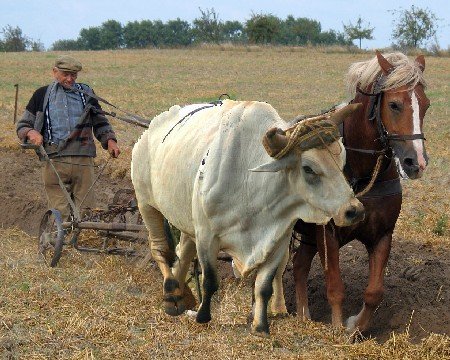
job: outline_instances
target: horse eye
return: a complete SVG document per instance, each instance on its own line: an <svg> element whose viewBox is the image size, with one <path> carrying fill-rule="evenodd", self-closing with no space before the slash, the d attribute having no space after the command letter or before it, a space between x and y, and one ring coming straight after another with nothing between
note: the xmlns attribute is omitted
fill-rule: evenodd
<svg viewBox="0 0 450 360"><path fill-rule="evenodd" d="M307 166L303 166L303 169L306 174L315 174L315 173L311 167Z"/></svg>
<svg viewBox="0 0 450 360"><path fill-rule="evenodd" d="M394 111L397 112L401 111L401 107L398 103L394 102L389 102L389 108Z"/></svg>

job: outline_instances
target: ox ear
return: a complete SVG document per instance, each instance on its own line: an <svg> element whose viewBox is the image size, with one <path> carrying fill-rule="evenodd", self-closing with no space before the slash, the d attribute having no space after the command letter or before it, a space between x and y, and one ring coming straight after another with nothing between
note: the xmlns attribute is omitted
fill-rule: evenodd
<svg viewBox="0 0 450 360"><path fill-rule="evenodd" d="M387 75L393 70L394 66L391 64L389 62L386 58L384 58L382 54L377 50L376 49L376 54L378 61L379 64L385 76L386 75Z"/></svg>
<svg viewBox="0 0 450 360"><path fill-rule="evenodd" d="M249 171L256 172L278 172L285 169L294 167L298 162L298 157L293 153L291 153L287 155L278 160L273 160L265 164L264 164L252 169L249 169Z"/></svg>
<svg viewBox="0 0 450 360"><path fill-rule="evenodd" d="M415 61L418 65L421 71L424 72L425 68L425 59L423 55L419 55L415 60Z"/></svg>

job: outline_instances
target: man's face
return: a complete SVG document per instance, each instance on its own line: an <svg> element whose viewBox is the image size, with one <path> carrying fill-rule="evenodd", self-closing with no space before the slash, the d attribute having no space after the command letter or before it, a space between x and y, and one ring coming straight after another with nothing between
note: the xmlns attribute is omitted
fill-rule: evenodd
<svg viewBox="0 0 450 360"><path fill-rule="evenodd" d="M62 71L56 68L53 68L53 75L56 81L65 88L72 88L75 83L76 78L77 80L77 73L72 72Z"/></svg>

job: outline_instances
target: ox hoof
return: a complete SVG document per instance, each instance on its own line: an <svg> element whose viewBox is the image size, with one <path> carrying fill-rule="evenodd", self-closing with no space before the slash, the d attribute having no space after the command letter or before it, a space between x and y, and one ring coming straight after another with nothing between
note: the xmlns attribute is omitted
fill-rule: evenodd
<svg viewBox="0 0 450 360"><path fill-rule="evenodd" d="M284 310L278 310L272 311L267 315L271 318L275 318L278 319L287 318L289 315L286 309L282 309Z"/></svg>
<svg viewBox="0 0 450 360"><path fill-rule="evenodd" d="M267 338L271 335L269 333L269 329L270 328L259 325L257 326L252 326L251 333L252 335L260 337Z"/></svg>
<svg viewBox="0 0 450 360"><path fill-rule="evenodd" d="M196 322L201 323L207 323L211 320L211 316L210 312L204 311L201 310L201 307L197 313L196 320Z"/></svg>
<svg viewBox="0 0 450 360"><path fill-rule="evenodd" d="M167 279L164 283L164 309L167 315L176 316L183 314L186 309L185 303L180 289L178 281L174 279Z"/></svg>
<svg viewBox="0 0 450 360"><path fill-rule="evenodd" d="M183 314L186 309L186 307L184 303L184 300L180 298L176 299L174 298L176 297L166 297L164 300L164 309L165 313L171 316L178 316L182 314Z"/></svg>

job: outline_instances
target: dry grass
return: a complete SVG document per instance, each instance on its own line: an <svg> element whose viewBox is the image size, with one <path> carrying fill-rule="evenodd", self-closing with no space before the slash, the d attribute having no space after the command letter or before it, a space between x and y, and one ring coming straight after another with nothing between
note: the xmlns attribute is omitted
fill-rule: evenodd
<svg viewBox="0 0 450 360"><path fill-rule="evenodd" d="M419 344L411 344L406 333L393 335L389 341L381 345L373 340L352 344L346 334L323 325L311 322L303 324L293 317L271 321L271 338L258 338L250 335L246 322L251 300L250 287L230 279L221 284L221 290L213 309L213 322L203 327L187 316L174 319L165 315L160 308L161 276L152 263L140 269L130 259L82 254L70 249L66 251L58 268L48 270L36 256L36 240L15 229L1 229L2 250L0 257L0 348L6 356L28 359L57 358L71 359L90 358L197 358L250 359L254 358L351 359L450 359L449 337L432 333ZM344 93L343 76L351 62L367 59L371 55L330 52L307 49L297 50L278 48L207 48L196 50L158 50L73 53L83 62L84 70L78 80L92 85L97 93L118 106L150 119L172 105L213 100L224 92L237 99L268 101L287 119L300 114L314 113L349 98ZM402 213L396 231L396 236L411 238L427 245L437 252L446 251L450 242L448 218L450 202L449 110L450 58L427 58L428 93L432 104L426 119L425 130L431 163L423 180L404 183L405 196ZM20 83L19 116L35 88L49 82L51 66L58 53L38 53L2 54L0 61L0 148L18 148L12 122L14 107L14 83ZM113 177L128 177L132 146L143 130L113 119L123 153L109 171ZM433 231L440 222L443 231L440 236ZM103 153L97 160L101 163L106 158Z"/></svg>
<svg viewBox="0 0 450 360"><path fill-rule="evenodd" d="M169 358L173 357L215 359L219 354L222 359L278 359L328 359L332 357L338 359L450 359L450 339L444 335L431 334L419 344L410 344L407 333L393 335L383 346L372 340L352 344L348 335L343 332L318 323L300 323L296 317L272 320L270 338L259 338L250 334L246 319L251 301L250 286L233 278L224 281L213 305L213 321L208 325L200 325L186 315L176 318L165 315L160 306L161 278L159 271L153 263L138 268L133 260L122 257L92 255L69 249L65 250L59 266L53 269L48 269L36 255L36 240L16 229L0 230L0 236L4 250L0 256L0 270L2 274L0 313L0 349L21 359L76 359L87 358L108 359Z"/></svg>

